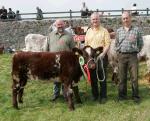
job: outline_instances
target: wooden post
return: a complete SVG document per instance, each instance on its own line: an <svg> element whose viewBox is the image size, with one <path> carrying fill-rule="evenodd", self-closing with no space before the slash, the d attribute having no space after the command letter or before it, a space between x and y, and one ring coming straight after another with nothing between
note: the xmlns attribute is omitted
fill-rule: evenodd
<svg viewBox="0 0 150 121"><path fill-rule="evenodd" d="M146 9L147 13L147 16L149 16L149 8Z"/></svg>
<svg viewBox="0 0 150 121"><path fill-rule="evenodd" d="M122 14L124 12L124 8L122 8Z"/></svg>

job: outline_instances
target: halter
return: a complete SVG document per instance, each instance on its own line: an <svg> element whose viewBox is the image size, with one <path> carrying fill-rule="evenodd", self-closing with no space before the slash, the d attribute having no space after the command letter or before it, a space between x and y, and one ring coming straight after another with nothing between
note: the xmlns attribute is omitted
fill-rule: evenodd
<svg viewBox="0 0 150 121"><path fill-rule="evenodd" d="M79 59L79 63L82 71L85 79L87 80L90 85L91 83L91 79L90 72L88 66L88 65L90 61L94 60L95 63L95 59L93 58L91 58L85 65L85 62L83 56L80 56ZM99 82L103 82L105 79L105 73L103 63L103 59L102 58L98 56L96 60L96 75ZM103 80L99 79L98 72L98 62L97 64L98 60L99 59L100 59L102 70L103 75L103 79L101 79Z"/></svg>

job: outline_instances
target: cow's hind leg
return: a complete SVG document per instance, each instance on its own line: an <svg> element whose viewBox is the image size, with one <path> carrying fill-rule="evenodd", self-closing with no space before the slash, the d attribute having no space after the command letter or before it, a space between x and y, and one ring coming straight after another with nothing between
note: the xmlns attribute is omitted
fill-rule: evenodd
<svg viewBox="0 0 150 121"><path fill-rule="evenodd" d="M73 91L71 87L73 86L69 84L65 84L64 82L64 90L65 94L67 97L68 104L69 108L71 111L75 109L74 107L73 98Z"/></svg>

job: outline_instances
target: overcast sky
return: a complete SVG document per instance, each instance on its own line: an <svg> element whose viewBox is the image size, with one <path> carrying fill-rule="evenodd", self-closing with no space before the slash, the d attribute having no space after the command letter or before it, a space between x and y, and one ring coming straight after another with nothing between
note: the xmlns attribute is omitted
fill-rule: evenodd
<svg viewBox="0 0 150 121"><path fill-rule="evenodd" d="M89 10L97 10L95 9L104 10L115 10L123 8L128 9L129 9L132 7L133 3L135 3L137 4L137 8L141 9L150 8L150 0L0 0L0 9L1 7L1 6L5 6L5 8L12 8L14 11L19 10L20 10L20 13L32 13L36 12L36 6L39 6L43 11L44 12L64 11L67 11L71 9L75 11L79 11L81 8L82 3L83 1L86 2L87 6L88 6Z"/></svg>

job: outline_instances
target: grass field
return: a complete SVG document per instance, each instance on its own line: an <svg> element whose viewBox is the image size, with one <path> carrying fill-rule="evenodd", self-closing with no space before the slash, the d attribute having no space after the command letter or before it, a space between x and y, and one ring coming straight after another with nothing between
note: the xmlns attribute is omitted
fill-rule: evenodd
<svg viewBox="0 0 150 121"><path fill-rule="evenodd" d="M140 104L135 104L131 99L131 90L130 81L128 84L128 94L129 100L121 102L116 102L117 94L117 86L112 85L109 77L108 80L108 101L104 104L99 104L99 102L93 102L91 99L90 86L86 84L86 82L81 79L79 87L80 89L80 93L83 104L75 104L76 111L69 112L67 105L61 96L56 102L51 102L49 101L52 94L53 88L53 84L49 82L41 81L29 81L25 87L24 100L23 104L19 105L20 110L15 110L12 106L12 101L11 86L12 82L10 74L11 72L11 61L12 55L5 54L0 56L0 121L150 121L150 89L148 84L146 80L143 80L143 76L146 71L145 67L145 63L140 63L140 72L139 76L140 87L139 85L141 99L142 99Z"/></svg>

